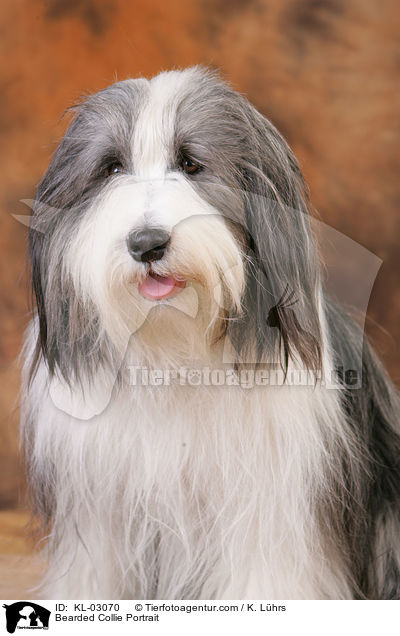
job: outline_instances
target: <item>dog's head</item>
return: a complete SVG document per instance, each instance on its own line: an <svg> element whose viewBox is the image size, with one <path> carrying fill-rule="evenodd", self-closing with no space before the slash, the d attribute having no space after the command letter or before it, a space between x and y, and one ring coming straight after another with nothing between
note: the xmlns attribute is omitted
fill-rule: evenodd
<svg viewBox="0 0 400 636"><path fill-rule="evenodd" d="M75 108L75 116L38 189L30 232L32 275L40 326L37 355L43 354L52 373L58 369L66 379L119 357L131 335L141 346L166 350L194 335L210 348L227 332L236 350L245 361L246 350L275 357L278 345L283 345L284 359L293 354L312 369L319 365L318 265L309 227L305 188L297 162L281 135L248 101L211 72L197 67L185 70L163 73L149 81L144 79L121 81L87 99Z"/></svg>

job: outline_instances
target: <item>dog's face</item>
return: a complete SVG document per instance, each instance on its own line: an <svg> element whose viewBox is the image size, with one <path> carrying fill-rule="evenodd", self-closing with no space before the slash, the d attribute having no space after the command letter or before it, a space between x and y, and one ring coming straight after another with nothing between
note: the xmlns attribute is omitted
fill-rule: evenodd
<svg viewBox="0 0 400 636"><path fill-rule="evenodd" d="M146 326L152 325L151 333L160 332L165 337L167 327L176 326L178 330L172 338L185 337L181 330L193 332L193 323L199 323L200 333L207 333L211 341L218 326L220 312L239 310L244 284L244 273L239 232L235 238L229 217L243 220L243 201L232 179L223 157L210 151L218 128L224 121L210 120L206 102L193 94L194 80L190 73L168 73L149 81L128 80L91 99L91 113L86 103L74 125L85 135L90 129L93 146L94 177L98 183L98 190L91 193L84 213L63 257L65 265L78 296L92 303L104 329L114 345L123 351L131 334L141 338L149 335ZM118 111L120 93L126 101L126 110Z"/></svg>
<svg viewBox="0 0 400 636"><path fill-rule="evenodd" d="M302 178L292 154L278 132L247 101L211 73L195 67L182 72L163 73L149 81L143 79L120 82L91 97L76 109L76 116L64 138L38 190L30 238L33 280L40 323L40 346L52 372L58 368L65 377L122 354L131 334L146 345L163 347L195 331L210 347L228 327L236 349L243 350L250 340L257 349L274 351L279 340L288 352L293 348L307 364L317 362L319 330L317 304L318 271L309 230ZM287 288L296 299L296 313L278 310L274 326L267 320L269 312ZM304 341L304 333L312 334L311 339Z"/></svg>

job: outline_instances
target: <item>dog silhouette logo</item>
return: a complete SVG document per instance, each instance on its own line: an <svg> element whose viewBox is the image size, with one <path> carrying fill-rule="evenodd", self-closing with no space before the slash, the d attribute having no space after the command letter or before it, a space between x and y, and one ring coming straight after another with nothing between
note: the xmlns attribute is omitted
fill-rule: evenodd
<svg viewBox="0 0 400 636"><path fill-rule="evenodd" d="M9 605L5 604L3 606L6 611L6 626L8 633L13 634L17 628L20 629L48 629L49 620L51 612L47 609L37 604L30 601L20 601Z"/></svg>

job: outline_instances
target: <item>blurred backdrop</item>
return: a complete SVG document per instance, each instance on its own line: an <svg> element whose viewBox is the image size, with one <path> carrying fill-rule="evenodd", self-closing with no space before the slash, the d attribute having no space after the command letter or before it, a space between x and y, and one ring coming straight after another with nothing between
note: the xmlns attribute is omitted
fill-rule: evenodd
<svg viewBox="0 0 400 636"><path fill-rule="evenodd" d="M11 216L29 212L20 199L31 199L67 122L61 118L65 108L77 101L83 94L97 90L118 79L155 74L162 70L200 63L219 68L223 76L248 97L284 134L298 157L321 219L376 254L383 262L370 299L368 331L395 381L400 379L398 347L400 305L398 248L400 191L399 126L400 88L400 51L398 25L400 6L396 0L255 0L17 0L1 3L0 133L1 137L0 243L1 313L0 353L0 510L22 505L23 479L18 457L18 405L19 373L17 358L28 317L28 300L25 251L28 230Z"/></svg>

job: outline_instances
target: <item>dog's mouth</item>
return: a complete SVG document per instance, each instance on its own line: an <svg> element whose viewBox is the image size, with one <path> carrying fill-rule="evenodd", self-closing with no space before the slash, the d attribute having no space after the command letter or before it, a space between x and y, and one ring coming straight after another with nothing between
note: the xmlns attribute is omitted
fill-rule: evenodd
<svg viewBox="0 0 400 636"><path fill-rule="evenodd" d="M169 276L163 276L156 273L150 269L145 279L139 284L138 289L140 294L147 299L155 301L170 298L180 293L187 283L184 279L179 279L171 275Z"/></svg>

